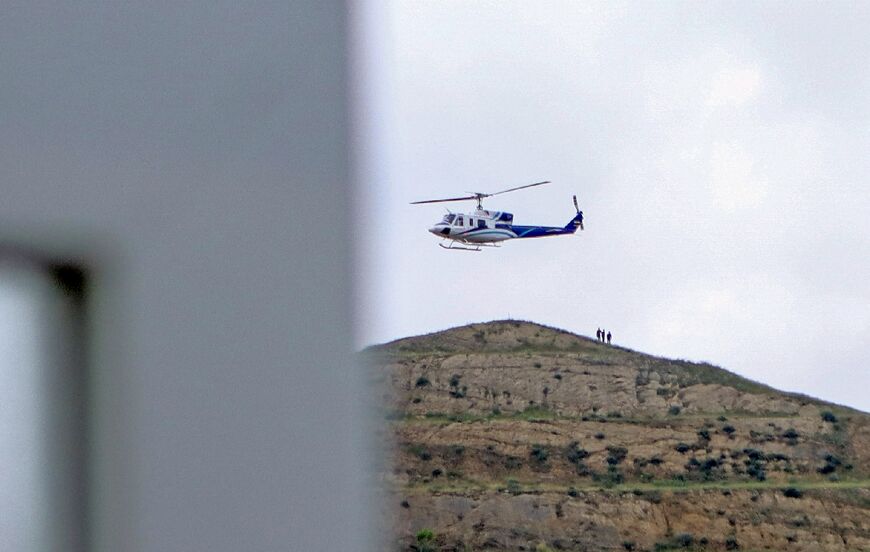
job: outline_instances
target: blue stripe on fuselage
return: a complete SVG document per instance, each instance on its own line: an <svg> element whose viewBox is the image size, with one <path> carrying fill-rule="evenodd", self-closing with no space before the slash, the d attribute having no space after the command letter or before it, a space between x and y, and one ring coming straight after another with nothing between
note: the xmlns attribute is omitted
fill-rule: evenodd
<svg viewBox="0 0 870 552"><path fill-rule="evenodd" d="M527 238L542 237L573 233L563 228L557 227L531 226L505 225L497 225L497 228L502 228L507 229L515 233L518 238Z"/></svg>

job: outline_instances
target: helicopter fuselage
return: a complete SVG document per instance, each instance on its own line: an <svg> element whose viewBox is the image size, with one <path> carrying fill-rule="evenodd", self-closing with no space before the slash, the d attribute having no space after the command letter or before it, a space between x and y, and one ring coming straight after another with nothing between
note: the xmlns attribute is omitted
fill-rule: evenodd
<svg viewBox="0 0 870 552"><path fill-rule="evenodd" d="M495 212L479 209L472 214L459 214L449 213L439 222L429 228L429 232L439 237L466 243L479 244L496 243L511 239L542 237L575 233L578 227L582 227L582 214L578 213L565 227L533 226L513 225L513 214L504 212Z"/></svg>

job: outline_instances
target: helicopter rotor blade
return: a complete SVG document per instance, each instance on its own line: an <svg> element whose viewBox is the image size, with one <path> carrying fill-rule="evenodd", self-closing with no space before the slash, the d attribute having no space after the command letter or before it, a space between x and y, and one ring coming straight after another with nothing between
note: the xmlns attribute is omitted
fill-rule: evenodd
<svg viewBox="0 0 870 552"><path fill-rule="evenodd" d="M484 197L488 197L501 194L541 185L550 183L550 181L543 181L535 183L521 186L508 189L488 194L480 194Z"/></svg>
<svg viewBox="0 0 870 552"><path fill-rule="evenodd" d="M477 200L479 196L475 195L470 196L453 198L439 199L427 200L411 202L410 204L424 204L444 202L449 202L471 200Z"/></svg>
<svg viewBox="0 0 870 552"><path fill-rule="evenodd" d="M535 183L512 188L492 193L468 192L474 195L461 197L440 199L425 200L412 202L410 204L423 204L460 201L475 200L480 204L481 200L488 197L532 187L550 183L550 181L543 181Z"/></svg>

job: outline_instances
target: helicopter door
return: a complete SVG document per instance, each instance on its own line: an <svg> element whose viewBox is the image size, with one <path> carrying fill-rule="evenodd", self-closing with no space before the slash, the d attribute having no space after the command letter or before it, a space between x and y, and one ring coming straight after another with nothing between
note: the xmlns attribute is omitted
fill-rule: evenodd
<svg viewBox="0 0 870 552"><path fill-rule="evenodd" d="M457 216L455 221L454 224L455 226L459 226L460 227L464 226L464 220L463 216L459 215L461 216Z"/></svg>
<svg viewBox="0 0 870 552"><path fill-rule="evenodd" d="M485 220L481 219L478 219L478 225L477 223L478 228L486 228L486 224Z"/></svg>

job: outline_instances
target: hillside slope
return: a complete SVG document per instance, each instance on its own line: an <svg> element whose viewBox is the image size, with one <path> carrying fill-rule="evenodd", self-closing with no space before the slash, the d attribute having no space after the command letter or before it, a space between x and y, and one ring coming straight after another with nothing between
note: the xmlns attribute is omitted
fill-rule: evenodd
<svg viewBox="0 0 870 552"><path fill-rule="evenodd" d="M783 393L710 365L656 358L529 322L501 321L471 325L366 349L393 440L394 456L385 478L395 496L391 511L395 549L478 550L756 550L870 550L870 416L804 396ZM432 543L416 542L415 536L425 527L436 535Z"/></svg>

